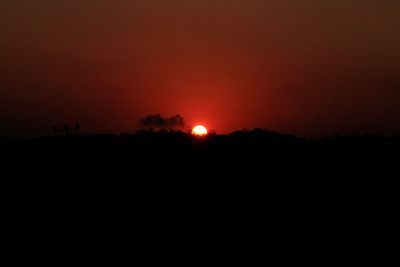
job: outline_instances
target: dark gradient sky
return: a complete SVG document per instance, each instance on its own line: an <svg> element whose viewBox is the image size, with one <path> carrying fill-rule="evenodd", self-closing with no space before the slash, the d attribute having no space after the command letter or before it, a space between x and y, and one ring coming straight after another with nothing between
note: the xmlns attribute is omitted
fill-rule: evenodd
<svg viewBox="0 0 400 267"><path fill-rule="evenodd" d="M345 0L341 1L321 0L242 0L142 0L1 0L0 5L0 130L32 127L79 121L87 131L113 132L132 131L138 127L138 119L146 114L161 113L168 117L180 113L191 125L201 122L220 133L238 129L259 127L306 136L317 136L338 133L346 134L367 132L389 134L400 133L400 0Z"/></svg>

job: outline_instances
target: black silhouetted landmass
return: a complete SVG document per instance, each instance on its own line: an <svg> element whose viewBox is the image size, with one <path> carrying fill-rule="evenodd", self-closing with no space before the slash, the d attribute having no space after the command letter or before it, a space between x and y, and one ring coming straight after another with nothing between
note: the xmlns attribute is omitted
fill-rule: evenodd
<svg viewBox="0 0 400 267"><path fill-rule="evenodd" d="M95 237L109 227L121 236L132 230L152 229L144 233L170 232L172 236L178 231L193 231L212 240L223 231L227 232L224 239L235 238L238 230L249 233L256 238L263 230L280 240L285 236L294 237L293 234L304 233L300 241L308 240L312 232L318 237L322 231L329 241L350 236L361 239L384 218L386 222L378 227L383 230L391 219L386 216L395 213L397 193L400 137L361 136L343 137L339 136L318 140L309 140L259 129L251 131L240 131L227 135L212 134L204 138L197 138L186 132L143 130L133 134L111 135L79 135L44 137L27 140L0 138L2 178L2 196L10 218L15 218L14 228L26 229L26 225L39 229L62 225L62 231L70 235L68 229L80 235L86 235L89 228L96 232ZM80 227L84 222L89 222L87 228Z"/></svg>
<svg viewBox="0 0 400 267"><path fill-rule="evenodd" d="M256 129L249 131L238 131L227 134L220 135L212 133L205 137L196 137L189 133L178 130L155 130L151 128L140 130L132 134L122 134L118 135L108 134L78 135L56 136L52 136L24 139L0 137L0 145L4 146L15 145L61 145L65 144L74 145L97 145L100 147L103 145L128 145L137 147L143 149L147 146L152 148L172 147L177 147L191 149L200 145L209 149L214 149L225 148L234 149L249 148L256 149L284 147L296 147L300 146L309 148L318 147L322 148L337 147L355 147L364 148L381 146L390 147L397 147L400 143L400 136L393 136L387 137L376 135L361 135L345 136L337 135L330 137L319 139L309 139L301 138L288 134L282 134L263 129Z"/></svg>
<svg viewBox="0 0 400 267"><path fill-rule="evenodd" d="M48 157L52 160L59 159L58 164L73 162L77 159L89 161L104 161L109 165L127 162L136 169L149 164L164 166L174 172L169 166L178 164L182 168L196 168L200 172L207 169L210 174L222 169L227 173L235 169L241 168L249 173L258 172L257 176L261 176L265 173L277 170L283 171L293 171L294 165L300 171L306 169L312 171L325 167L324 174L328 175L339 169L351 167L360 171L364 171L380 163L384 164L390 161L397 161L400 144L400 136L384 137L375 135L345 136L336 136L315 140L300 138L293 135L281 134L262 129L256 129L249 131L239 131L224 135L212 133L202 139L185 132L170 130L164 130L156 131L150 128L138 131L132 134L110 135L78 135L42 137L30 139L25 139L0 138L0 146L4 151L3 156L19 154L22 159L28 154L33 153L27 160L33 160L41 156ZM154 172L160 170L156 168L149 168Z"/></svg>
<svg viewBox="0 0 400 267"><path fill-rule="evenodd" d="M316 140L311 140L260 129L248 131L239 131L224 135L211 134L201 139L186 132L148 129L138 131L133 134L109 135L77 135L42 137L30 139L0 138L3 167L14 165L13 172L39 169L43 175L67 174L74 179L81 175L87 178L105 175L131 182L147 182L149 177L155 177L159 180L210 181L217 183L224 181L235 181L246 182L252 180L263 183L280 183L289 178L290 184L305 187L308 183L311 188L319 183L353 185L365 185L365 181L379 182L386 177L394 178L398 171L400 147L400 136L385 137L373 135L348 136L337 136Z"/></svg>

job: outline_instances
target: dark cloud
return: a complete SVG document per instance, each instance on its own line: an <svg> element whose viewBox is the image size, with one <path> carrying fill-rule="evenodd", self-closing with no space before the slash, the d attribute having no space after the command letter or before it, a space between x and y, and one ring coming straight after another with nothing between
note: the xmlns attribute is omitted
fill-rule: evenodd
<svg viewBox="0 0 400 267"><path fill-rule="evenodd" d="M183 117L179 115L175 115L175 116L169 118L165 118L160 114L156 114L154 115L148 115L140 120L140 125L143 126L147 127L168 128L181 128L185 126L185 122Z"/></svg>

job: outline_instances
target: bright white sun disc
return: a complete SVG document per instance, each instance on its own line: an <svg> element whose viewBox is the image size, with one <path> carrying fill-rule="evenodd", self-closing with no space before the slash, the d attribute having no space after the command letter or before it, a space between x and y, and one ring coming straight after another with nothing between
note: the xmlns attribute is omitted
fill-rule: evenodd
<svg viewBox="0 0 400 267"><path fill-rule="evenodd" d="M192 134L196 136L204 136L208 134L208 132L207 128L201 125L198 125L194 127L192 131Z"/></svg>

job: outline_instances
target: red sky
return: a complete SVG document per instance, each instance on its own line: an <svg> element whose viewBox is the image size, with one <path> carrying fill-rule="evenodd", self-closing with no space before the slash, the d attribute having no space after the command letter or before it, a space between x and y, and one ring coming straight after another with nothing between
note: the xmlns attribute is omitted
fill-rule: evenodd
<svg viewBox="0 0 400 267"><path fill-rule="evenodd" d="M166 117L181 113L191 125L200 122L219 132L228 132L244 128L262 127L277 131L294 133L303 136L318 136L339 133L345 134L369 132L387 134L400 133L400 2L396 0L357 0L337 1L307 0L301 1L229 0L180 0L113 1L103 0L35 0L1 0L0 5L0 130L24 128L79 121L87 132L111 132L132 131L138 128L138 119L148 114L161 113Z"/></svg>

